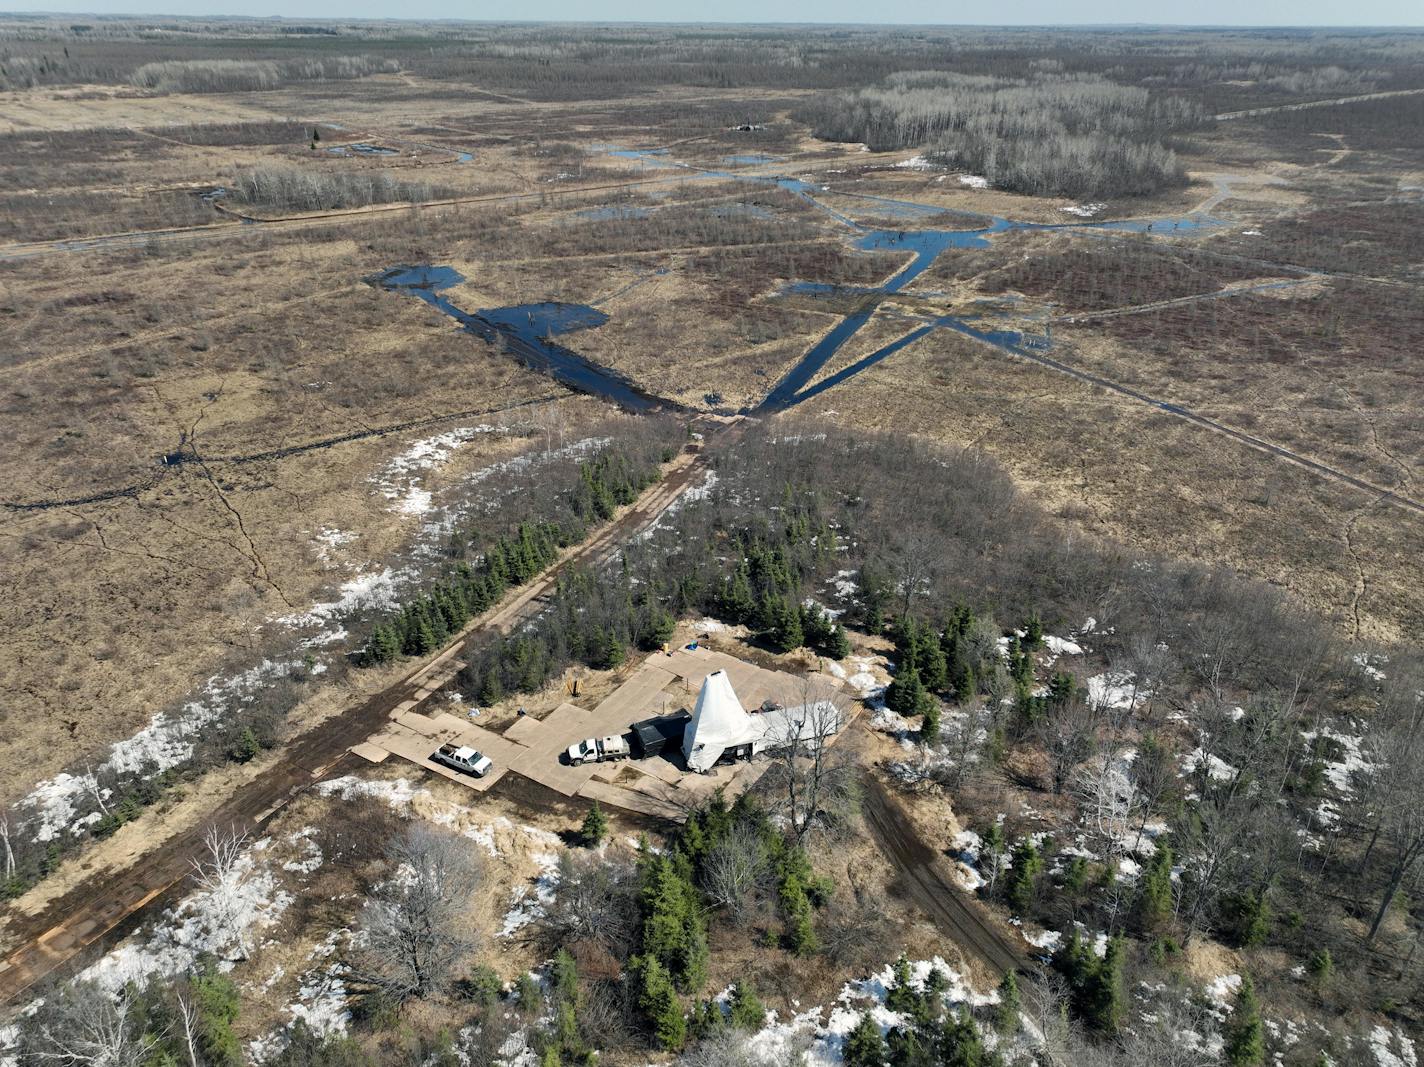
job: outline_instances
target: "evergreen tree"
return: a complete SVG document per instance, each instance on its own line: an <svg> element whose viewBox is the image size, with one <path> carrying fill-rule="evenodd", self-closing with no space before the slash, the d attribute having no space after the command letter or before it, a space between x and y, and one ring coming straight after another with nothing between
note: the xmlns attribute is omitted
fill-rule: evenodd
<svg viewBox="0 0 1424 1067"><path fill-rule="evenodd" d="M1317 989L1322 990L1328 985L1333 975L1334 967L1333 958L1328 948L1322 948L1311 955L1306 964L1306 969Z"/></svg>
<svg viewBox="0 0 1424 1067"><path fill-rule="evenodd" d="M888 1051L878 1025L870 1013L862 1015L856 1027L847 1035L843 1048L843 1061L846 1067L884 1067L888 1057Z"/></svg>
<svg viewBox="0 0 1424 1067"><path fill-rule="evenodd" d="M1116 1036L1121 1026L1126 1008L1126 996L1122 972L1124 949L1123 938L1115 936L1108 941L1104 957L1091 967L1084 987L1083 1006L1084 1021L1092 1031L1108 1036Z"/></svg>
<svg viewBox="0 0 1424 1067"><path fill-rule="evenodd" d="M248 727L243 729L229 750L229 754L233 761L239 763L246 763L256 757L260 751L260 746L252 729Z"/></svg>
<svg viewBox="0 0 1424 1067"><path fill-rule="evenodd" d="M961 705L970 703L977 695L978 686L975 672L972 666L967 661L962 663L953 680L953 684L955 700Z"/></svg>
<svg viewBox="0 0 1424 1067"><path fill-rule="evenodd" d="M765 638L774 650L782 653L794 651L805 643L799 610L791 606L784 595L769 593L763 602L761 613Z"/></svg>
<svg viewBox="0 0 1424 1067"><path fill-rule="evenodd" d="M700 1040L725 1028L727 1021L719 1004L708 998L704 998L695 1004L688 1018L687 1029L690 1037L696 1040Z"/></svg>
<svg viewBox="0 0 1424 1067"><path fill-rule="evenodd" d="M730 1004L729 1019L732 1026L749 1031L759 1030L766 1023L766 1011L752 984L738 978L733 984L729 1000Z"/></svg>
<svg viewBox="0 0 1424 1067"><path fill-rule="evenodd" d="M930 1047L923 1039L917 1027L909 1026L898 1026L890 1031L887 1042L887 1058L894 1067L931 1067L933 1061Z"/></svg>
<svg viewBox="0 0 1424 1067"><path fill-rule="evenodd" d="M504 692L499 665L497 661L489 664L483 672L479 694L479 700L482 706L488 707L498 703L504 699Z"/></svg>
<svg viewBox="0 0 1424 1067"><path fill-rule="evenodd" d="M1042 857L1032 840L1026 838L1015 848L1007 889L1007 899L1014 911L1025 912L1032 903L1037 893L1037 881L1043 870L1044 862Z"/></svg>
<svg viewBox="0 0 1424 1067"><path fill-rule="evenodd" d="M189 985L192 1006L196 1011L198 1019L196 1044L205 1061L211 1067L236 1067L243 1062L242 1048L232 1026L239 1014L241 1002L240 992L235 982L228 976L219 972L205 960L200 964L200 973L190 980Z"/></svg>
<svg viewBox="0 0 1424 1067"><path fill-rule="evenodd" d="M822 653L833 659L838 660L844 659L851 653L851 646L844 628L838 624L833 624Z"/></svg>
<svg viewBox="0 0 1424 1067"><path fill-rule="evenodd" d="M923 705L922 721L920 732L920 740L923 745L932 745L938 740L941 726L941 711L939 702L933 696L928 696Z"/></svg>
<svg viewBox="0 0 1424 1067"><path fill-rule="evenodd" d="M1271 910L1266 887L1254 892L1246 892L1227 895L1222 900L1223 925L1228 938L1235 946L1242 948L1256 947L1264 943L1270 933Z"/></svg>
<svg viewBox="0 0 1424 1067"><path fill-rule="evenodd" d="M1164 844L1159 843L1140 882L1136 910L1137 920L1142 929L1150 931L1160 928L1171 916L1173 896L1171 873L1174 857L1171 849Z"/></svg>
<svg viewBox="0 0 1424 1067"><path fill-rule="evenodd" d="M965 1014L955 1014L942 1026L937 1043L937 1063L943 1067L983 1067L988 1061L988 1055L977 1028L972 1019Z"/></svg>
<svg viewBox="0 0 1424 1067"><path fill-rule="evenodd" d="M650 607L644 638L644 644L647 651L659 648L671 638L675 630L676 620L670 612L655 600Z"/></svg>
<svg viewBox="0 0 1424 1067"><path fill-rule="evenodd" d="M602 635L599 654L597 660L593 665L598 669L607 670L615 669L626 660L626 647L617 633L611 630L606 630Z"/></svg>
<svg viewBox="0 0 1424 1067"><path fill-rule="evenodd" d="M886 995L885 1005L889 1010L902 1014L909 1014L914 1011L919 998L911 983L912 978L910 965L907 956L902 952L892 967L892 984Z"/></svg>
<svg viewBox="0 0 1424 1067"><path fill-rule="evenodd" d="M587 847L596 847L601 844L608 834L608 820L596 799L586 815L581 826L580 835L583 842Z"/></svg>
<svg viewBox="0 0 1424 1067"><path fill-rule="evenodd" d="M897 665L895 678L886 689L885 698L887 708L904 717L912 717L923 714L926 707L931 699L924 687L917 670L912 663L901 663Z"/></svg>
<svg viewBox="0 0 1424 1067"><path fill-rule="evenodd" d="M416 625L414 644L414 655L425 656L434 653L440 646L434 630L428 617L422 615Z"/></svg>
<svg viewBox="0 0 1424 1067"><path fill-rule="evenodd" d="M779 888L779 902L786 925L785 938L787 948L798 956L807 956L816 951L820 944L814 929L813 910L807 891L806 880L801 871L793 869L785 874Z"/></svg>
<svg viewBox="0 0 1424 1067"><path fill-rule="evenodd" d="M686 1040L686 1024L671 977L656 957L644 957L636 961L641 978L638 1003L647 1025L658 1045L668 1051L678 1051Z"/></svg>
<svg viewBox="0 0 1424 1067"><path fill-rule="evenodd" d="M750 584L749 567L744 559L726 582L721 598L721 615L733 623L748 623L756 613L756 602L753 596Z"/></svg>
<svg viewBox="0 0 1424 1067"><path fill-rule="evenodd" d="M994 1010L994 1021L996 1029L1002 1034L1009 1035L1016 1033L1020 1025L1021 1000L1015 973L1010 970L998 986L999 1001Z"/></svg>
<svg viewBox="0 0 1424 1067"><path fill-rule="evenodd" d="M1245 975L1238 992L1233 1011L1224 1032L1224 1054L1230 1067L1255 1067L1263 1063L1265 1057L1264 1028L1259 1005L1251 978Z"/></svg>
<svg viewBox="0 0 1424 1067"><path fill-rule="evenodd" d="M1042 646L1044 634L1042 622L1036 611L1029 618L1025 627L1025 636L1023 640L1023 647L1028 650L1037 650Z"/></svg>

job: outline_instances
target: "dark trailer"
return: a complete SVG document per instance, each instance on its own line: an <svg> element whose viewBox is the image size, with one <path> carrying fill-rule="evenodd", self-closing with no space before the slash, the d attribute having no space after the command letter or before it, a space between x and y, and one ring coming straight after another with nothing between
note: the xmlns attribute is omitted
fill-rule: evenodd
<svg viewBox="0 0 1424 1067"><path fill-rule="evenodd" d="M685 731L691 719L690 713L684 709L675 713L643 720L632 725L632 749L634 757L640 759L661 755L670 747L675 751L680 750Z"/></svg>

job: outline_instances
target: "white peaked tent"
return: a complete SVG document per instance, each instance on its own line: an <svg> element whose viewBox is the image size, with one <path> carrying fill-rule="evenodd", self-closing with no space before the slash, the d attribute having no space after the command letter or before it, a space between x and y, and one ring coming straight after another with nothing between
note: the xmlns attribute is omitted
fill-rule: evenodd
<svg viewBox="0 0 1424 1067"><path fill-rule="evenodd" d="M743 708L735 693L725 669L708 674L702 686L691 722L684 733L683 752L688 769L701 772L711 770L727 748L752 744L761 738L764 729Z"/></svg>

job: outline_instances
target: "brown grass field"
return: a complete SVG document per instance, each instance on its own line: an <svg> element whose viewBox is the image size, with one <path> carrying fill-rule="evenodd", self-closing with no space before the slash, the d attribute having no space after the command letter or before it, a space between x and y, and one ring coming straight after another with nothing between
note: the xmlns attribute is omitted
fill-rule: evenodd
<svg viewBox="0 0 1424 1067"><path fill-rule="evenodd" d="M6 429L0 471L7 506L0 520L0 570L13 596L0 650L4 740L8 796L131 733L237 656L263 648L274 622L400 554L418 528L373 483L390 459L430 434L492 422L504 431L475 438L426 478L435 489L531 444L556 411L571 433L608 411L519 366L415 300L362 284L368 274L403 261L452 264L467 280L446 295L466 311L549 299L594 303L611 321L565 339L571 348L690 408L751 408L846 307L775 294L785 280L874 285L903 265L904 256L854 251L843 224L789 192L608 155L604 145L669 145L669 159L717 169L748 143L723 120L741 109L773 120L752 148L781 158L743 171L815 177L829 207L884 220L851 192L1042 223L1073 221L1066 203L968 187L955 174L894 167L910 155L815 142L789 117L799 94L681 87L592 101L530 101L407 73L257 92L156 95L132 88L26 88L1 93L0 372ZM1378 193L1418 178L1418 163L1376 147L1352 148L1349 128L1322 132L1318 152L1243 124L1222 124L1191 140L1188 187L1107 207L1108 218L1182 213L1213 199L1221 172L1235 176L1209 236L1091 239L1043 231L1001 236L987 249L953 251L878 314L823 372L829 375L915 327L897 313L962 314L988 300L1025 329L1056 316L1053 356L1417 498L1424 444L1417 354L1419 205ZM1227 564L1284 587L1363 639L1400 638L1424 627L1417 591L1424 536L1422 519L1171 417L950 332L936 331L801 408L842 425L896 430L986 449L1060 516L1138 547ZM271 220L283 211L198 196L272 165L314 176L379 174L438 190L439 205L362 207L300 222L242 225L233 212ZM1090 313L1203 294L1264 279L1300 279L1313 270L1328 274L1303 286L1094 320ZM42 243L184 225L196 232L65 251ZM367 435L281 458L244 458L359 433ZM393 147L393 156L338 155L329 149L362 142ZM166 467L161 458L184 447L208 460ZM327 552L322 530L354 535Z"/></svg>

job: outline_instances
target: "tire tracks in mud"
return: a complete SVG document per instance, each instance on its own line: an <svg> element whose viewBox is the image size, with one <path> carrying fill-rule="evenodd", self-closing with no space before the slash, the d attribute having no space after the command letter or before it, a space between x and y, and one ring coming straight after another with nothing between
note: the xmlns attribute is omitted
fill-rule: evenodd
<svg viewBox="0 0 1424 1067"><path fill-rule="evenodd" d="M873 839L899 876L899 887L931 920L938 929L969 955L976 957L1000 975L1029 970L1027 955L992 925L982 906L946 877L938 854L918 836L899 803L873 773L864 776L864 809L867 825Z"/></svg>

